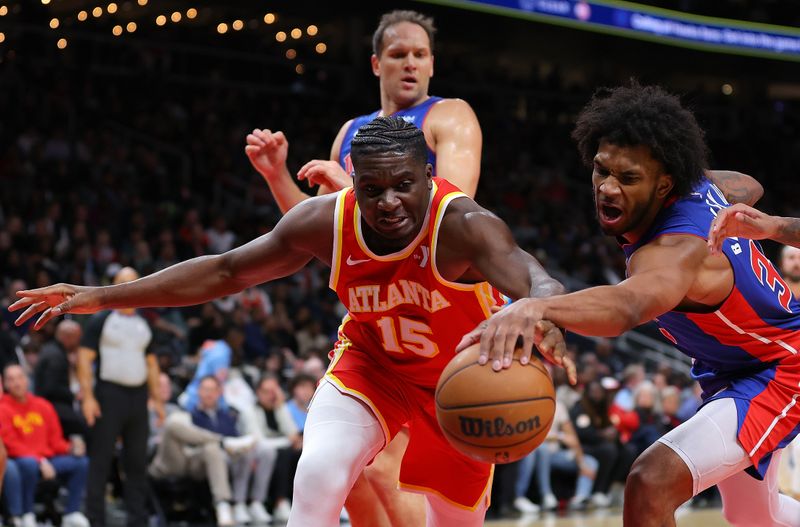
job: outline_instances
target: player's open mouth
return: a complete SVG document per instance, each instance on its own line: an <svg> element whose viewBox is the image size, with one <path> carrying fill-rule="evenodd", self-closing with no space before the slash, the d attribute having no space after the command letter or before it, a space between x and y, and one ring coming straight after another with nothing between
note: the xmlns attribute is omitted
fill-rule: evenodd
<svg viewBox="0 0 800 527"><path fill-rule="evenodd" d="M407 217L403 216L397 216L395 217L385 217L378 219L378 224L382 230L387 231L393 231L402 228L405 224Z"/></svg>
<svg viewBox="0 0 800 527"><path fill-rule="evenodd" d="M407 87L416 85L417 81L413 76L406 76L402 78L401 77L401 82Z"/></svg>
<svg viewBox="0 0 800 527"><path fill-rule="evenodd" d="M598 207L598 214L601 221L606 224L613 224L618 222L623 216L623 212L621 208L615 205L610 204L606 203L601 203Z"/></svg>

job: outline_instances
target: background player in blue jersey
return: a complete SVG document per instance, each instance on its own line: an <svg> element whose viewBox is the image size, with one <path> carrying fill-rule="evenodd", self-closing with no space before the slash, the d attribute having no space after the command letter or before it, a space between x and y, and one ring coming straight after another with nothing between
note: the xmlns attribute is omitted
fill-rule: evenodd
<svg viewBox="0 0 800 527"><path fill-rule="evenodd" d="M352 185L352 165L349 161L350 142L358 127L381 115L397 115L411 122L423 130L429 150L429 160L434 168L434 175L448 180L468 195L474 197L478 182L480 167L482 136L478 120L469 104L461 99L445 99L428 95L429 84L434 72L433 39L435 30L432 19L413 11L393 11L383 16L373 36L372 72L379 79L381 107L378 111L348 121L342 126L333 143L329 160L311 160L299 170L298 177L320 186L319 193L324 194ZM266 180L280 208L284 212L308 197L295 183L286 164L288 141L283 132L257 129L247 136L246 152L253 166Z"/></svg>
<svg viewBox="0 0 800 527"><path fill-rule="evenodd" d="M800 526L800 503L777 492L775 454L800 431L800 317L800 306L756 242L742 238L724 240L720 254L711 255L705 241L714 216L729 205L724 194L704 176L707 149L695 117L677 99L659 88L634 85L598 92L580 114L573 134L585 163L593 167L592 180L598 220L604 233L617 237L627 256L627 279L615 286L603 286L541 300L519 300L493 316L487 325L466 335L459 348L480 338L483 358L497 367L509 362L519 335L529 343L539 340L533 325L545 317L565 329L588 335L614 336L655 318L667 338L695 360L693 371L704 389L704 404L696 415L649 447L635 463L627 481L624 508L624 525L639 527L675 525L674 513L679 505L715 483L722 493L725 518L735 526ZM736 198L752 203L760 194L756 185L753 192L740 192Z"/></svg>
<svg viewBox="0 0 800 527"><path fill-rule="evenodd" d="M319 194L325 194L352 185L352 164L350 160L350 144L357 129L379 115L394 115L402 117L423 130L428 148L428 162L434 167L434 175L448 180L469 196L474 198L479 179L482 143L481 127L470 105L461 99L447 99L428 95L428 88L434 72L433 48L435 28L432 19L416 12L395 10L383 15L373 35L372 71L379 81L381 108L372 113L349 120L341 128L332 145L330 159L309 161L298 171L298 178L319 186ZM424 503L418 496L396 490L400 462L408 439L406 433L401 432L355 484L346 506L354 526L424 525ZM257 129L247 136L245 150L253 166L265 179L282 212L286 212L298 203L310 197L297 186L287 166L288 141L283 132Z"/></svg>

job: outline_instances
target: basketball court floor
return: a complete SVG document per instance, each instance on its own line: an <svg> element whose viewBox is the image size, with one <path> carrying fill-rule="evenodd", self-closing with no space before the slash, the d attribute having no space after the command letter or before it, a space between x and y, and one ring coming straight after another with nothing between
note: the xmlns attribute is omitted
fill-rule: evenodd
<svg viewBox="0 0 800 527"><path fill-rule="evenodd" d="M488 527L622 527L622 521L621 510L612 510L578 513L570 515L543 514L538 517L531 517L512 520L500 520L488 521L484 524ZM679 511L677 518L677 527L728 527L729 525L724 519L720 509L713 508L711 509L690 509Z"/></svg>

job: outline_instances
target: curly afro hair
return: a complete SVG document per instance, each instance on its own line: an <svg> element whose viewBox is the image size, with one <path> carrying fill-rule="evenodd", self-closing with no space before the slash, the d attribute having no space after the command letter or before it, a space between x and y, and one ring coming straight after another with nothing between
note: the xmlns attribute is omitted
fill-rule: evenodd
<svg viewBox="0 0 800 527"><path fill-rule="evenodd" d="M685 197L702 178L707 167L708 148L705 143L704 134L693 114L682 106L678 98L658 86L642 86L633 81L630 85L598 90L579 114L572 137L578 143L578 149L584 163L591 167L601 140L623 147L647 146L655 160L659 161L674 181L673 195Z"/></svg>

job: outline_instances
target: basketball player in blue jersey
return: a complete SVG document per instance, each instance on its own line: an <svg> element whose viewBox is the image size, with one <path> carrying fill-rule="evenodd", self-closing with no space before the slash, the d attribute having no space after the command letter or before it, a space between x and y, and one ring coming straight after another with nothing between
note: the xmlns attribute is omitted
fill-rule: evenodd
<svg viewBox="0 0 800 527"><path fill-rule="evenodd" d="M350 143L357 129L379 115L394 115L402 117L423 130L429 150L429 161L434 168L434 175L448 180L472 198L477 190L480 167L482 135L479 123L470 105L461 99L445 99L428 95L429 84L434 72L433 37L435 30L432 19L412 11L393 11L383 15L373 37L373 53L371 60L373 74L379 79L381 108L373 113L350 120L342 126L334 141L329 160L311 160L298 171L298 178L319 186L319 193L324 194L352 185L352 164L349 159ZM283 132L257 129L248 135L245 150L252 164L268 184L281 210L285 212L309 196L302 191L293 180L286 164L288 141Z"/></svg>
<svg viewBox="0 0 800 527"><path fill-rule="evenodd" d="M470 105L461 99L446 99L428 95L429 84L434 72L433 46L435 29L432 19L416 12L396 10L383 15L373 36L372 72L379 80L381 108L373 113L349 120L342 126L333 143L329 160L311 160L298 171L298 178L319 186L318 194L330 193L352 185L352 163L350 159L350 143L359 127L380 115L394 115L402 117L423 130L428 148L428 161L434 169L434 175L450 181L471 197L475 196L479 178L482 141L481 127ZM409 437L402 431L365 471L365 476L358 479L347 501L347 509L354 527L387 527L391 525L424 526L424 503L419 497L396 489L400 463ZM288 141L283 132L257 129L247 136L245 150L253 166L267 182L278 205L284 213L310 196L304 193L294 181L287 166Z"/></svg>
<svg viewBox="0 0 800 527"><path fill-rule="evenodd" d="M593 167L592 182L598 220L604 233L617 237L627 257L627 279L617 285L596 287L566 295L538 300L523 299L509 305L463 339L459 349L479 339L484 360L497 368L508 363L519 335L530 343L539 339L532 325L545 318L568 330L587 335L614 336L654 319L667 339L694 359L693 374L704 388L704 403L694 417L665 435L641 455L630 472L625 490L624 523L628 527L674 526L676 507L715 483L722 494L724 516L734 526L800 526L800 503L777 492L776 473L780 451L800 429L800 305L756 242L742 237L724 239L719 254L710 254L706 240L713 218L730 205L723 191L704 175L707 148L695 117L661 88L634 85L598 92L580 114L573 134L585 163ZM760 193L742 192L737 198L751 205Z"/></svg>

